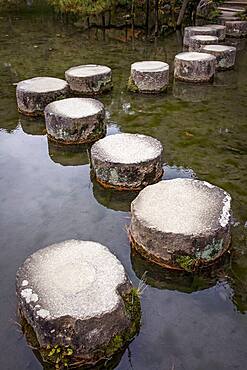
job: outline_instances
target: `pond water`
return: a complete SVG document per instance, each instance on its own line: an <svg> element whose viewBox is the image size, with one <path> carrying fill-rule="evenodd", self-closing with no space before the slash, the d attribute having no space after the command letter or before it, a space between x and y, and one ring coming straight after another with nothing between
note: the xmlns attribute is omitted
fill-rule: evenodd
<svg viewBox="0 0 247 370"><path fill-rule="evenodd" d="M0 17L0 167L1 171L0 180L0 300L1 304L0 327L0 368L6 370L39 370L42 366L28 347L16 321L15 274L18 267L28 255L49 244L72 238L98 241L108 246L124 265L134 285L138 286L141 276L146 271L146 287L142 294L142 326L139 334L123 355L116 369L121 370L221 370L246 369L247 357L246 343L247 339L247 258L246 228L247 214L247 160L247 119L247 52L245 40L240 41L236 67L233 71L218 73L212 86L172 85L172 80L167 94L160 96L134 96L125 91L131 63L140 60L151 59L167 61L171 65L176 53L181 50L180 36L175 34L154 43L136 40L134 44L125 41L124 31L109 31L93 30L84 33L72 27L56 22L50 14L21 14ZM100 98L107 108L108 133L125 132L148 134L158 138L164 146L165 178L184 177L197 177L222 187L232 194L234 220L232 245L233 251L224 265L218 268L209 276L180 276L159 271L146 263L138 256L132 254L125 229L130 220L129 205L135 195L105 190L90 180L90 170L86 153L70 153L59 150L46 140L44 121L24 118L16 110L15 85L18 81L35 76L51 76L63 78L65 70L72 66L86 63L98 63L108 65L113 69L114 88L111 93Z"/></svg>

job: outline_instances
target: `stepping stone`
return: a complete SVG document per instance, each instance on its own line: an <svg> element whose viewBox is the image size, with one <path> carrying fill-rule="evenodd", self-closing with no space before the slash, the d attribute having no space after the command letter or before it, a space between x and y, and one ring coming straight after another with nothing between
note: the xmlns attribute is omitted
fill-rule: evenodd
<svg viewBox="0 0 247 370"><path fill-rule="evenodd" d="M207 45L202 48L202 52L209 53L215 56L216 58L216 69L219 70L223 70L233 68L234 64L235 64L236 54L236 48L231 46L221 45Z"/></svg>
<svg viewBox="0 0 247 370"><path fill-rule="evenodd" d="M43 360L53 364L57 363L61 366L86 365L111 357L115 352L123 348L129 340L133 339L139 328L140 318L140 304L138 292L133 288L125 272L124 268L117 258L103 245L89 241L70 240L49 246L36 252L28 257L17 273L16 287L20 314L27 336L30 345L39 351Z"/></svg>
<svg viewBox="0 0 247 370"><path fill-rule="evenodd" d="M140 62L136 62L131 65L131 74L128 83L128 90L133 92L148 93L160 93L166 91L169 83L169 65L166 63L158 61L144 61Z"/></svg>
<svg viewBox="0 0 247 370"><path fill-rule="evenodd" d="M156 139L150 136L122 133L105 137L94 144L91 149L91 161L93 172L98 182L106 188L114 188L120 190L139 190L144 187L159 180L163 173L162 166L162 156L163 148L161 143Z"/></svg>
<svg viewBox="0 0 247 370"><path fill-rule="evenodd" d="M231 199L230 195L220 188L204 181L189 179L176 179L174 180L166 180L147 187L141 191L135 200L131 203L131 223L129 231L133 247L148 260L166 268L192 270L200 266L206 266L212 264L228 250L230 243L230 205Z"/></svg>
<svg viewBox="0 0 247 370"><path fill-rule="evenodd" d="M227 21L226 23L225 21L226 28L226 32L227 36L236 37L243 37L247 36L247 21Z"/></svg>
<svg viewBox="0 0 247 370"><path fill-rule="evenodd" d="M224 25L212 24L210 24L205 26L206 27L208 27L212 29L212 28L216 30L216 36L218 37L219 41L221 41L225 40L226 34L226 26Z"/></svg>
<svg viewBox="0 0 247 370"><path fill-rule="evenodd" d="M208 26L190 26L184 28L184 33L183 44L185 47L189 47L189 41L191 36L198 35L206 35L217 36L217 31L215 28Z"/></svg>
<svg viewBox="0 0 247 370"><path fill-rule="evenodd" d="M209 35L193 35L195 36L191 36L189 42L189 51L200 51L204 45L213 44L217 44L218 42L218 37Z"/></svg>
<svg viewBox="0 0 247 370"><path fill-rule="evenodd" d="M65 73L65 78L69 85L71 91L78 94L85 95L89 95L89 96L103 93L112 89L112 72L109 67L100 65L89 64L87 65L82 65L70 68Z"/></svg>
<svg viewBox="0 0 247 370"><path fill-rule="evenodd" d="M187 82L199 83L212 81L215 73L215 69L216 59L213 55L204 53L194 52L183 52L175 56L174 67L174 75L175 79Z"/></svg>
<svg viewBox="0 0 247 370"><path fill-rule="evenodd" d="M94 142L105 135L106 129L104 120L105 118L105 112L104 105L97 100L89 98L69 98L51 103L45 108L45 117L47 133L50 140L54 140L63 144L78 144Z"/></svg>
<svg viewBox="0 0 247 370"><path fill-rule="evenodd" d="M68 92L68 86L67 82L61 79L49 77L36 77L31 79L25 80L18 83L16 89L16 96L18 109L20 113L27 115L34 116L43 115L46 105L56 100L67 96Z"/></svg>

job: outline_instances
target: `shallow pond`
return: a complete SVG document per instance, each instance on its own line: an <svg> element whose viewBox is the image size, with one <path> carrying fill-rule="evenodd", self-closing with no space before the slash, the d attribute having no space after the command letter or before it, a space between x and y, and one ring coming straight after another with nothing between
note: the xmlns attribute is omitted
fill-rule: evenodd
<svg viewBox="0 0 247 370"><path fill-rule="evenodd" d="M122 370L221 370L246 369L247 355L246 343L247 339L247 254L246 236L247 232L247 160L247 119L247 52L245 40L240 42L235 70L217 74L214 84L209 86L170 85L168 93L162 96L134 96L125 91L131 62L149 59L164 60L171 64L176 53L181 50L180 37L176 34L154 43L136 40L134 45L130 42L125 42L124 32L94 30L84 33L55 21L51 15L21 14L0 17L0 169L0 244L0 300L1 304L0 325L0 368L6 370L37 370L43 368L27 345L16 322L15 274L18 267L29 254L52 243L73 238L98 241L108 246L122 262L134 284L138 286L141 277L146 270L146 287L142 295L142 326L139 334L126 351L115 369ZM232 252L227 262L209 276L181 276L157 271L131 252L125 227L129 224L129 206L134 194L118 193L104 190L90 179L90 170L86 153L66 153L48 144L43 120L26 119L17 113L15 99L15 85L18 81L35 76L49 75L62 78L67 67L86 63L99 63L111 66L114 74L114 90L101 98L107 107L108 134L119 132L136 132L151 135L158 138L164 146L165 178L196 176L222 187L232 194L234 216Z"/></svg>

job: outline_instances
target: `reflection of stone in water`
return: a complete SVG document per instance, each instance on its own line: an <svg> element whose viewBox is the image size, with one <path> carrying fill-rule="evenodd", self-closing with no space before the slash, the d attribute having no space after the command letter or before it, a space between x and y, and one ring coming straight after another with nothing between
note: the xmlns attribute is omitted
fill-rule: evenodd
<svg viewBox="0 0 247 370"><path fill-rule="evenodd" d="M117 124L117 123L110 121L109 123L108 121L107 127L107 131L106 135L108 136L109 135L113 135L121 132L120 129L120 128Z"/></svg>
<svg viewBox="0 0 247 370"><path fill-rule="evenodd" d="M178 81L174 81L173 86L173 96L178 99L188 102L200 102L207 99L210 94L212 89L212 85L207 83L201 84L196 84L186 83Z"/></svg>
<svg viewBox="0 0 247 370"><path fill-rule="evenodd" d="M60 145L48 139L47 138L48 146L48 151L49 155L53 162L58 163L64 166L75 166L84 165L89 163L88 150L89 146L87 145Z"/></svg>
<svg viewBox="0 0 247 370"><path fill-rule="evenodd" d="M46 128L45 123L43 118L39 118L25 117L24 116L19 119L19 124L21 125L23 132L29 135L45 135L46 133Z"/></svg>
<svg viewBox="0 0 247 370"><path fill-rule="evenodd" d="M191 178L195 179L197 177L195 173L192 169L175 166L164 165L163 168L163 175L162 180L168 180L178 178Z"/></svg>
<svg viewBox="0 0 247 370"><path fill-rule="evenodd" d="M118 211L129 212L131 203L137 195L138 194L137 192L123 191L119 191L111 189L106 189L99 184L95 179L92 173L91 174L91 179L93 186L93 193L96 200L99 203L105 207Z"/></svg>
<svg viewBox="0 0 247 370"><path fill-rule="evenodd" d="M224 71L219 71L216 73L213 85L218 87L220 86L224 87L228 87L231 89L236 88L238 84L238 79L236 73L236 72L233 68L232 70Z"/></svg>
<svg viewBox="0 0 247 370"><path fill-rule="evenodd" d="M131 257L132 267L136 274L139 279L142 279L144 276L144 281L146 284L159 289L164 289L175 290L188 293L191 293L195 291L206 289L215 285L219 278L225 276L223 268L222 261L218 268L217 267L205 269L198 271L198 273L194 273L188 272L163 269L156 265L149 262L144 258L131 246ZM230 257L224 257L225 264Z"/></svg>

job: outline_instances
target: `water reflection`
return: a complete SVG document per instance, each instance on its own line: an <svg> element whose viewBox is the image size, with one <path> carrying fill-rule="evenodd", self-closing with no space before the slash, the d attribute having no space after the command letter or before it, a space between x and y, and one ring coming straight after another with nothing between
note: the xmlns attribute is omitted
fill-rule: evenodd
<svg viewBox="0 0 247 370"><path fill-rule="evenodd" d="M207 100L212 91L213 86L214 85L205 83L206 84L195 84L177 81L174 80L173 87L173 96L176 98L186 102L201 102Z"/></svg>
<svg viewBox="0 0 247 370"><path fill-rule="evenodd" d="M89 146L87 145L64 145L58 144L52 141L48 138L47 137L48 151L49 155L52 161L56 163L58 163L64 166L75 166L84 165L89 163L89 159L88 154Z"/></svg>
<svg viewBox="0 0 247 370"><path fill-rule="evenodd" d="M45 135L46 133L46 129L45 122L43 118L38 118L26 117L22 116L19 120L18 122L20 125L24 133L28 134L29 135Z"/></svg>
<svg viewBox="0 0 247 370"><path fill-rule="evenodd" d="M144 258L132 247L131 250L131 257L132 267L139 279L144 279L145 283L153 287L160 289L176 290L182 292L190 293L196 291L206 289L215 285L220 279L225 280L226 276L224 268L224 263L226 267L229 260L229 255L223 258L218 265L213 268L199 271L198 273L181 272L177 271L164 269L148 261Z"/></svg>
<svg viewBox="0 0 247 370"><path fill-rule="evenodd" d="M163 168L163 175L162 179L164 180L168 180L178 178L196 178L196 176L195 172L191 169L180 166L172 165L174 166L164 165Z"/></svg>

